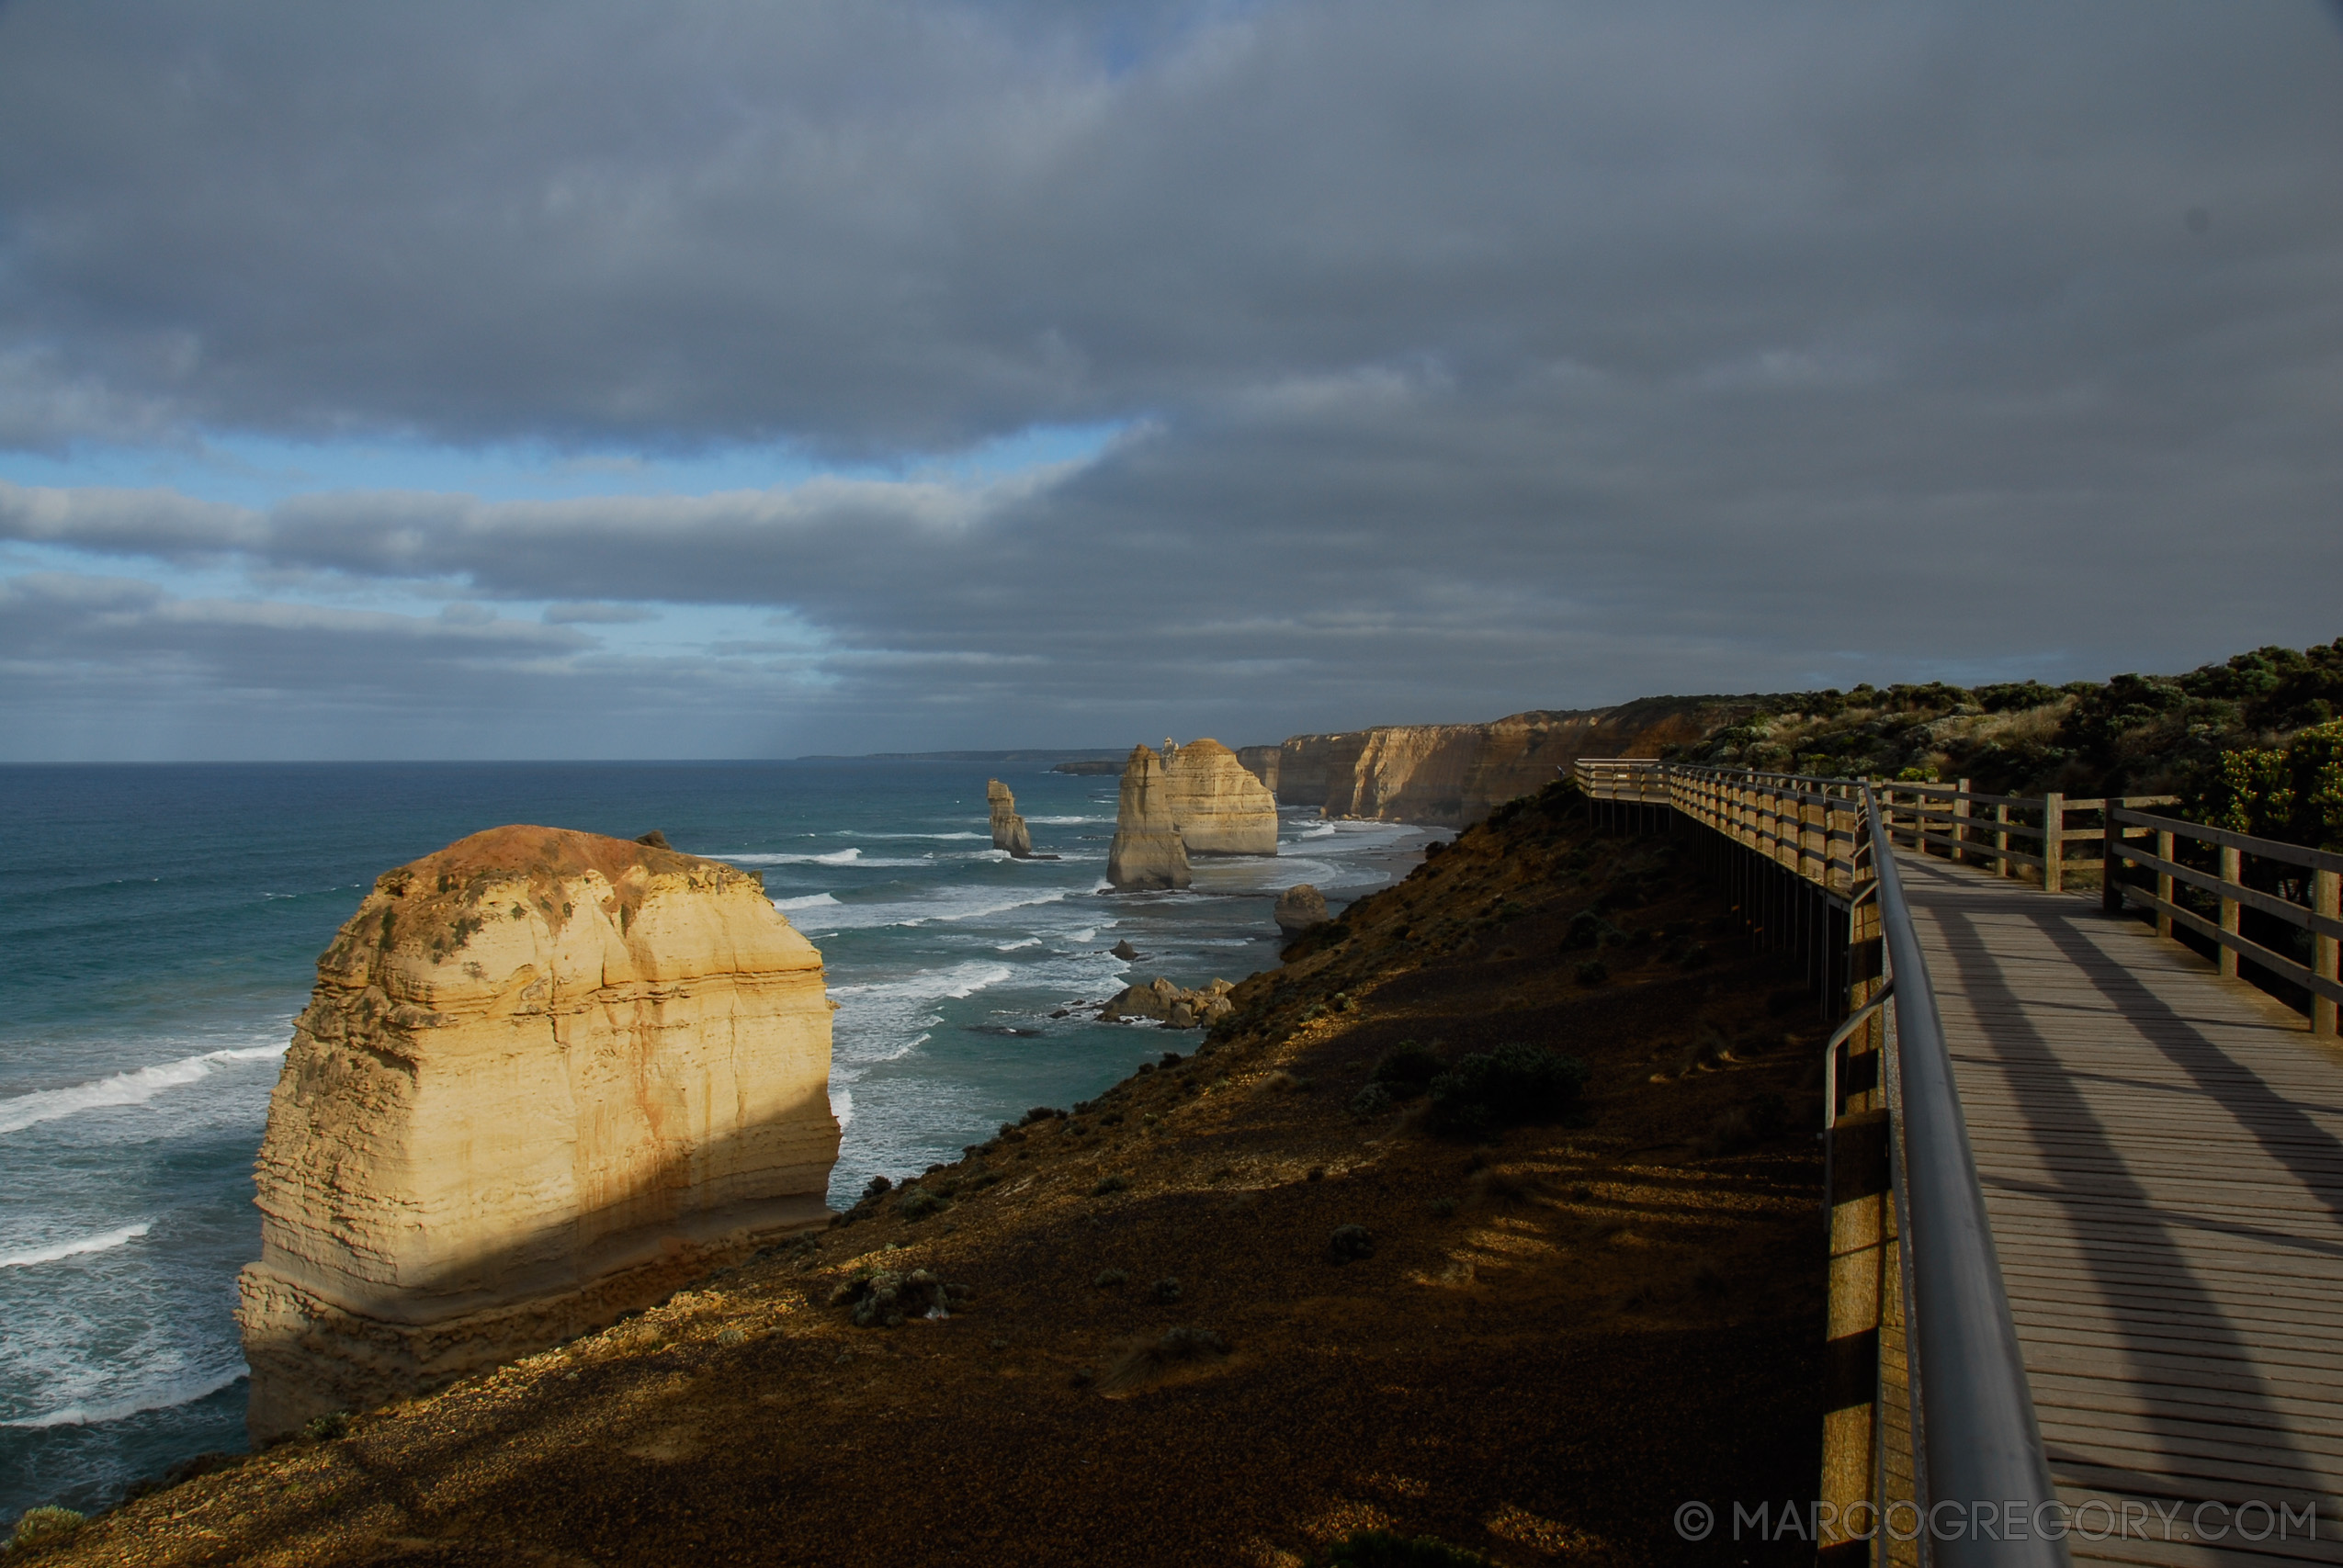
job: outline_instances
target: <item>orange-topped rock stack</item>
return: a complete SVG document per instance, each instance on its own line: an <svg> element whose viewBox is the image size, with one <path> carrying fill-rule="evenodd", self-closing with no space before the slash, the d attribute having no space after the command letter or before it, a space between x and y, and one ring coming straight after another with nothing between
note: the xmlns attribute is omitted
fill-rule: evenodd
<svg viewBox="0 0 2343 1568"><path fill-rule="evenodd" d="M325 1412L367 1408L606 1323L777 1234L821 1223L840 1133L827 1099L832 1026L820 953L783 919L753 874L664 847L538 826L486 830L382 876L321 959L313 1000L297 1021L256 1168L264 1254L243 1272L240 1319L253 1377L249 1427L265 1439Z"/></svg>

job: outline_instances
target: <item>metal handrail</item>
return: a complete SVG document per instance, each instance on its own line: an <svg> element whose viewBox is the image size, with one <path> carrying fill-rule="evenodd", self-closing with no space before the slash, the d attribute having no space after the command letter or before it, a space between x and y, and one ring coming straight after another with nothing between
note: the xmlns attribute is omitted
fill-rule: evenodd
<svg viewBox="0 0 2343 1568"><path fill-rule="evenodd" d="M1934 997L1877 798L1867 784L1863 793L1888 968L1898 1082L1896 1182L1911 1219L1905 1235L1913 1281L1907 1337L1914 1353L1929 1506L1955 1504L1964 1520L1974 1519L1979 1504L2020 1505L2029 1521L2054 1518L2056 1495L2050 1482L2028 1382ZM2004 1568L2061 1568L2070 1561L2063 1538L2048 1540L2031 1528L2023 1540L1931 1538L1933 1560L1951 1568L1990 1563Z"/></svg>

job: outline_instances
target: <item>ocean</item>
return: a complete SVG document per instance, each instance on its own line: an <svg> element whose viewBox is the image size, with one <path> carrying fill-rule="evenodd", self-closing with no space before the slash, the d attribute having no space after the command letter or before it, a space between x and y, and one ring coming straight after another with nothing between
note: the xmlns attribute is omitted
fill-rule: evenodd
<svg viewBox="0 0 2343 1568"><path fill-rule="evenodd" d="M1316 883L1337 907L1405 872L1426 836L1415 828L1284 814L1278 859L1199 860L1192 890L1117 896L1104 886L1116 780L1051 773L1043 765L853 760L790 762L64 766L0 768L0 1530L29 1506L107 1506L127 1483L199 1452L243 1448L244 1371L232 1318L236 1271L259 1250L250 1169L293 1017L306 1002L317 956L379 874L484 827L529 821L630 837L658 828L676 848L758 870L776 905L821 948L835 1001L832 1102L845 1129L831 1199L849 1202L875 1174L902 1175L953 1157L1031 1106L1088 1099L1182 1039L1144 1025L1097 1023L1094 1006L1136 979L1236 980L1276 962L1273 897L1292 882ZM996 775L1012 786L1042 860L1017 863L990 847L984 784ZM1143 954L1128 964L1108 952L1121 939Z"/></svg>

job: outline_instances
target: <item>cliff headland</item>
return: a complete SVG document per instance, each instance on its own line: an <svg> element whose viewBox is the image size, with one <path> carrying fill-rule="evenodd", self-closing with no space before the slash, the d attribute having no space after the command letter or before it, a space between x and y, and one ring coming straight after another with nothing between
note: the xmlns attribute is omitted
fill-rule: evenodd
<svg viewBox="0 0 2343 1568"><path fill-rule="evenodd" d="M296 1022L256 1166L263 1256L243 1272L240 1319L253 1376L248 1424L256 1440L275 1439L332 1412L369 1408L602 1325L774 1236L827 1220L823 1194L840 1135L826 1098L832 1034L819 953L779 916L754 874L651 844L534 826L487 830L383 875L320 960L313 999Z"/></svg>
<svg viewBox="0 0 2343 1568"><path fill-rule="evenodd" d="M1496 813L1393 888L1354 904L1229 993L1233 1010L1204 1037L1165 1032L1162 1058L1086 1104L1036 1110L944 1165L867 1198L830 1228L710 1274L634 1317L429 1394L402 1399L132 1501L48 1553L59 1563L710 1562L1297 1565L1362 1530L1435 1537L1501 1564L1792 1562L1800 1542L1687 1547L1672 1527L1681 1499L1811 1495L1821 1390L1816 1004L1783 960L1751 953L1726 903L1660 839L1606 838L1557 790Z"/></svg>

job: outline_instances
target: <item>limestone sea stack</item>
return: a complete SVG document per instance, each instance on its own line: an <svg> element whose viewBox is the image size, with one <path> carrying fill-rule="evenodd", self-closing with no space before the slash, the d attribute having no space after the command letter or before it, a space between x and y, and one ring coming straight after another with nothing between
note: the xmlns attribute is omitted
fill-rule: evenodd
<svg viewBox="0 0 2343 1568"><path fill-rule="evenodd" d="M820 953L776 911L754 874L662 848L556 829L517 826L490 829L383 875L320 960L313 1000L296 1021L255 1168L263 1256L242 1273L239 1318L252 1376L248 1426L258 1441L287 1433L320 1414L374 1406L606 1324L772 1237L827 1220L824 1193L840 1139L826 1093L832 1042Z"/></svg>
<svg viewBox="0 0 2343 1568"><path fill-rule="evenodd" d="M1330 917L1328 904L1319 890L1310 884L1297 884L1287 888L1279 897L1274 908L1273 917L1282 932L1291 938L1318 926L1329 923Z"/></svg>
<svg viewBox="0 0 2343 1568"><path fill-rule="evenodd" d="M1172 818L1190 855L1275 855L1277 845L1277 802L1274 795L1228 748L1211 739L1201 739L1182 746L1166 746L1163 765Z"/></svg>
<svg viewBox="0 0 2343 1568"><path fill-rule="evenodd" d="M1188 887L1192 874L1187 853L1172 810L1161 757L1143 743L1134 748L1124 770L1119 790L1117 829L1110 847L1107 875L1111 884L1120 890Z"/></svg>
<svg viewBox="0 0 2343 1568"><path fill-rule="evenodd" d="M1030 837L1024 819L1015 812L1013 794L999 780L990 780L987 790L993 848L1007 851L1013 858L1034 858Z"/></svg>

